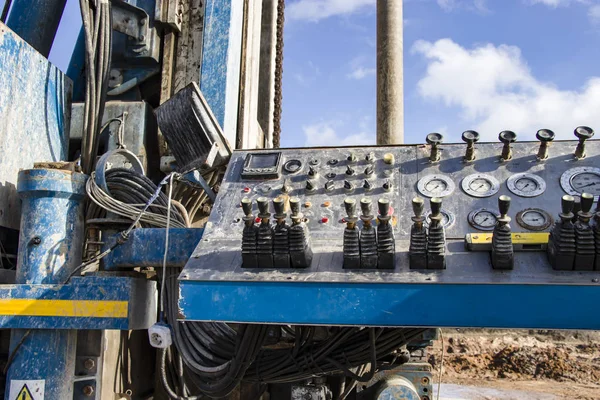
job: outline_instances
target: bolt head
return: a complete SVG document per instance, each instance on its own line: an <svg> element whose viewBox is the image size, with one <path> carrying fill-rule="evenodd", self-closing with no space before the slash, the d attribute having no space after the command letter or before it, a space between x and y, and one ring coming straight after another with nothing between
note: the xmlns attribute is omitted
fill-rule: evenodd
<svg viewBox="0 0 600 400"><path fill-rule="evenodd" d="M82 392L86 397L91 397L94 393L94 387L90 385L87 385L83 387Z"/></svg>
<svg viewBox="0 0 600 400"><path fill-rule="evenodd" d="M89 358L84 361L84 368L87 370L92 370L95 366L95 362L93 359Z"/></svg>

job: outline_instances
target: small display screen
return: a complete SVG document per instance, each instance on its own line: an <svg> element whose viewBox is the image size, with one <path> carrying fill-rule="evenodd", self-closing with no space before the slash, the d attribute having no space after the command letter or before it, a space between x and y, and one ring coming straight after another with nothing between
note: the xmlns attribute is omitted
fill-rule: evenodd
<svg viewBox="0 0 600 400"><path fill-rule="evenodd" d="M251 154L248 164L247 163L246 168L259 169L272 168L277 166L279 157L279 153L269 153L265 154Z"/></svg>

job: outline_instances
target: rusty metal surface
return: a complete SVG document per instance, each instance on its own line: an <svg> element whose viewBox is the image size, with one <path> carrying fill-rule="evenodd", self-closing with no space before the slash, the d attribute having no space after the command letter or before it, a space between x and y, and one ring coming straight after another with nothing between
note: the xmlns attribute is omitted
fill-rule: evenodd
<svg viewBox="0 0 600 400"><path fill-rule="evenodd" d="M69 135L71 92L71 80L7 27L0 23L0 100L0 160L0 226L18 229L20 218L20 204L16 190L17 176L19 170L33 167L35 161L58 161L66 159Z"/></svg>

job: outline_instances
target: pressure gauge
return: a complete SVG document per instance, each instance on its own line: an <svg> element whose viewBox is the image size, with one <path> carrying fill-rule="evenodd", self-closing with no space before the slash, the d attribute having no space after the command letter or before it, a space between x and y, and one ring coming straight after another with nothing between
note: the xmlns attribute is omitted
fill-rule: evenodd
<svg viewBox="0 0 600 400"><path fill-rule="evenodd" d="M468 221L471 226L476 229L483 231L492 231L495 226L497 221L497 217L496 213L490 210L483 208L471 211L468 216Z"/></svg>
<svg viewBox="0 0 600 400"><path fill-rule="evenodd" d="M516 195L522 197L535 197L541 195L546 189L546 183L540 176L528 173L521 173L510 176L507 181L507 186L510 191Z"/></svg>
<svg viewBox="0 0 600 400"><path fill-rule="evenodd" d="M301 161L297 159L291 159L293 160L288 160L284 165L283 167L284 171L290 174L294 174L297 173L302 169L303 165Z"/></svg>
<svg viewBox="0 0 600 400"><path fill-rule="evenodd" d="M442 225L444 228L448 228L454 224L455 220L455 215L450 212L442 208L440 212L442 217L442 222L441 220ZM424 221L424 227L428 227L431 221L430 219L431 213L430 209L429 211L428 210L424 215L425 220Z"/></svg>
<svg viewBox="0 0 600 400"><path fill-rule="evenodd" d="M578 196L585 192L594 195L596 201L598 200L600 193L600 168L592 167L578 167L567 170L561 177L561 185L564 191L569 194L574 196Z"/></svg>
<svg viewBox="0 0 600 400"><path fill-rule="evenodd" d="M445 197L451 194L455 190L455 185L451 178L447 176L443 175L427 175L419 180L417 186L418 190L423 196L432 198L433 197Z"/></svg>
<svg viewBox="0 0 600 400"><path fill-rule="evenodd" d="M547 212L541 209L537 208L529 208L519 212L516 217L517 223L524 228L533 231L542 231L548 229L553 223L553 219L551 215Z"/></svg>
<svg viewBox="0 0 600 400"><path fill-rule="evenodd" d="M462 182L462 189L469 195L473 197L483 198L492 196L498 192L500 185L497 179L490 175L486 174L473 174L464 178Z"/></svg>

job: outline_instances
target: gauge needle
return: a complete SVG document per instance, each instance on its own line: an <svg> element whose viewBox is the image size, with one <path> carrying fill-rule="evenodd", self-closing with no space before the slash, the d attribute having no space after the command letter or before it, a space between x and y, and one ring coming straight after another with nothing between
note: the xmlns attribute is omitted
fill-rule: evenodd
<svg viewBox="0 0 600 400"><path fill-rule="evenodd" d="M583 188L596 185L597 183L598 185L598 182L595 182L585 185L579 187L579 188Z"/></svg>
<svg viewBox="0 0 600 400"><path fill-rule="evenodd" d="M482 188L486 185L484 184L482 184L476 189L476 191L480 191L478 190Z"/></svg>
<svg viewBox="0 0 600 400"><path fill-rule="evenodd" d="M530 184L528 183L522 188L524 189L528 187L529 187Z"/></svg>

